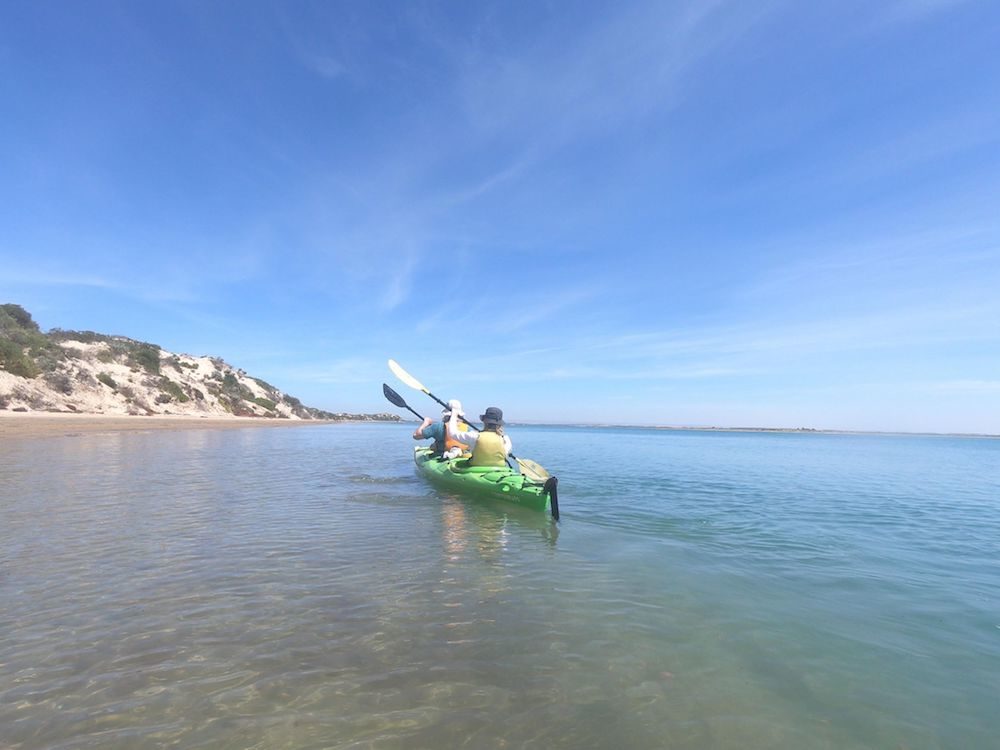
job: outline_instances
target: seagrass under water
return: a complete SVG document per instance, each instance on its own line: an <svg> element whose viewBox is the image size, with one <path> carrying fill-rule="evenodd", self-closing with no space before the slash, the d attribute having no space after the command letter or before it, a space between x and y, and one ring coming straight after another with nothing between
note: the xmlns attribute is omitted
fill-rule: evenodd
<svg viewBox="0 0 1000 750"><path fill-rule="evenodd" d="M1000 661L1000 441L880 436L786 435L510 427L518 454L537 460L560 477L562 520L441 493L416 475L407 425L347 425L284 430L185 431L64 436L0 443L0 748L444 748L750 748L993 747L1000 730L995 704Z"/></svg>

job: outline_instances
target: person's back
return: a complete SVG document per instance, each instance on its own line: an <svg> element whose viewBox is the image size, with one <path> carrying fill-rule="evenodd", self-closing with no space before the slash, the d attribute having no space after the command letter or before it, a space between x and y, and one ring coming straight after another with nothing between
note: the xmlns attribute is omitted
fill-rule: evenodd
<svg viewBox="0 0 1000 750"><path fill-rule="evenodd" d="M510 439L503 432L502 411L496 407L490 407L480 417L484 425L475 441L469 465L480 467L503 467L507 465L506 459L512 448Z"/></svg>
<svg viewBox="0 0 1000 750"><path fill-rule="evenodd" d="M499 467L506 466L506 457L507 453L502 436L495 431L485 430L480 433L472 452L472 456L469 463L470 466L487 467Z"/></svg>

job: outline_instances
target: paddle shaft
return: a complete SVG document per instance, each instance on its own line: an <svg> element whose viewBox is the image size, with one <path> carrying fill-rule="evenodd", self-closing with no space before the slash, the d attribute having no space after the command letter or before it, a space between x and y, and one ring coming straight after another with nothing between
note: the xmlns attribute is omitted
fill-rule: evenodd
<svg viewBox="0 0 1000 750"><path fill-rule="evenodd" d="M415 415L415 416L423 421L426 418L407 405L406 404L404 408L405 408Z"/></svg>

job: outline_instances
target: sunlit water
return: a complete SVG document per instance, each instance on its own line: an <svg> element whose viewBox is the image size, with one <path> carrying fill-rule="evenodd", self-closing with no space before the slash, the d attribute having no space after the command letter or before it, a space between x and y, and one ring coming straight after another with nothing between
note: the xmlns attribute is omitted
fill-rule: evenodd
<svg viewBox="0 0 1000 750"><path fill-rule="evenodd" d="M517 454L536 459L560 476L562 519L439 493L415 475L408 425L339 426L76 435L0 442L0 749L21 748L909 748L995 748L1000 738L1000 440L916 437L712 433L511 427Z"/></svg>

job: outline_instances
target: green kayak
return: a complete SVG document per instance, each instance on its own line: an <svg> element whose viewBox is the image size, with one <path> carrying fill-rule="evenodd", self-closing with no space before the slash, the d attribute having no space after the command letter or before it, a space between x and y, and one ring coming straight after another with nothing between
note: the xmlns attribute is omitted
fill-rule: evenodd
<svg viewBox="0 0 1000 750"><path fill-rule="evenodd" d="M553 518L558 520L559 514L556 477L549 477L544 481L533 480L507 467L468 467L466 459L454 459L446 460L435 456L430 447L415 447L414 460L419 471L430 480L443 487L473 496L506 501L540 512L551 511Z"/></svg>

